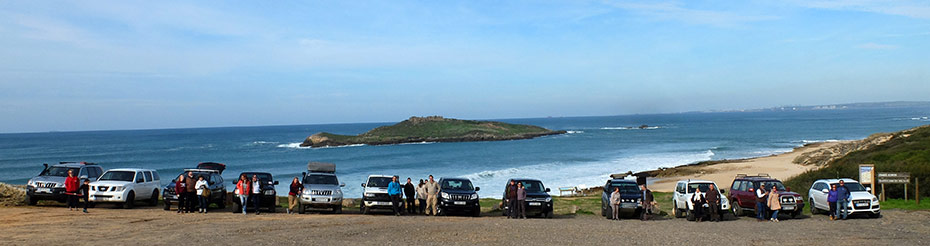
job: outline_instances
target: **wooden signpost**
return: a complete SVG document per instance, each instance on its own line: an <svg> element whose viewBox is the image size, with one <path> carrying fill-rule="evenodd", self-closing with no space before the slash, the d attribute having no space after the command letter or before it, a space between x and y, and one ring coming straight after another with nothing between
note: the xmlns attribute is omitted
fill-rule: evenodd
<svg viewBox="0 0 930 246"><path fill-rule="evenodd" d="M885 194L885 189L884 184L903 184L905 188L904 190L905 196L905 200L907 200L907 186L910 182L910 174L905 172L878 172L876 176L877 176L877 182L881 184L882 189L881 196L881 200L883 201L886 199Z"/></svg>

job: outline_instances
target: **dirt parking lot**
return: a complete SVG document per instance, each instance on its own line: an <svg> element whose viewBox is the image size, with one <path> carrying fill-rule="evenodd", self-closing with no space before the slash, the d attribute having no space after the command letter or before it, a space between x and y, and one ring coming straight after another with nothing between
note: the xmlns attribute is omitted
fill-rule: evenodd
<svg viewBox="0 0 930 246"><path fill-rule="evenodd" d="M699 223L664 217L645 222L635 220L609 221L597 215L564 215L551 219L510 220L494 214L486 214L481 217L444 217L338 214L277 214L246 215L215 211L208 214L179 214L152 207L143 207L130 210L102 207L92 209L89 214L68 211L65 207L14 207L0 208L0 245L193 245L304 245L401 245L424 244L467 245L603 245L619 243L627 245L695 245L709 243L725 245L836 245L842 241L846 245L930 245L930 211L885 211L883 217L878 219L861 218L834 222L821 215L799 219L785 219L778 223L758 222L754 219L743 217L732 221Z"/></svg>

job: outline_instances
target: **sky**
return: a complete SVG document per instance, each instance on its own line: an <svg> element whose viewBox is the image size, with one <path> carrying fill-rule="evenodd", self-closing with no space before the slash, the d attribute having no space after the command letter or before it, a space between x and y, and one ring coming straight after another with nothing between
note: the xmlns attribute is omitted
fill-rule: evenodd
<svg viewBox="0 0 930 246"><path fill-rule="evenodd" d="M94 1L36 1L17 0L0 2L0 133L23 132L276 125L399 121L418 114L473 119L639 114L882 101L928 101L930 91L930 2L862 0L844 1L662 1Z"/></svg>

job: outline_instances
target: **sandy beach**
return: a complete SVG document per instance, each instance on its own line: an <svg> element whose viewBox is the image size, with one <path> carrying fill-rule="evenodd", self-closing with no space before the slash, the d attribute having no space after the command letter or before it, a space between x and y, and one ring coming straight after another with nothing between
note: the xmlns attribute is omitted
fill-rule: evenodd
<svg viewBox="0 0 930 246"><path fill-rule="evenodd" d="M721 188L729 188L734 177L738 174L744 174L753 175L761 173L765 173L777 179L784 180L812 169L818 168L818 166L812 165L800 165L793 162L796 158L805 153L828 148L853 141L839 141L835 142L823 142L810 144L796 148L790 152L769 156L753 158L723 161L705 165L690 165L671 168L678 172L689 174L684 175L660 176L650 184L650 189L654 191L667 192L673 191L677 181L684 179L698 179L714 181Z"/></svg>

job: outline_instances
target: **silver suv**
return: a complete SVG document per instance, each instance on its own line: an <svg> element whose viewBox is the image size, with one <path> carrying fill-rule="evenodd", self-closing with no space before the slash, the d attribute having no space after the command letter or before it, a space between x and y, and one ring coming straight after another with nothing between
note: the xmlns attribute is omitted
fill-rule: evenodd
<svg viewBox="0 0 930 246"><path fill-rule="evenodd" d="M303 191L299 196L299 208L298 212L302 214L309 208L322 208L331 209L335 213L341 213L342 207L343 193L341 189L345 184L339 182L335 172L335 164L330 163L310 162L308 165L308 172L303 172L303 183L304 187Z"/></svg>
<svg viewBox="0 0 930 246"><path fill-rule="evenodd" d="M44 163L44 169L40 174L30 179L27 183L26 203L30 205L36 205L39 200L53 200L61 202L65 202L67 198L65 194L65 180L68 175L68 171L71 170L82 180L81 184L85 180L96 181L99 176L103 173L103 168L93 163L83 162L60 162L59 164L50 166Z"/></svg>

